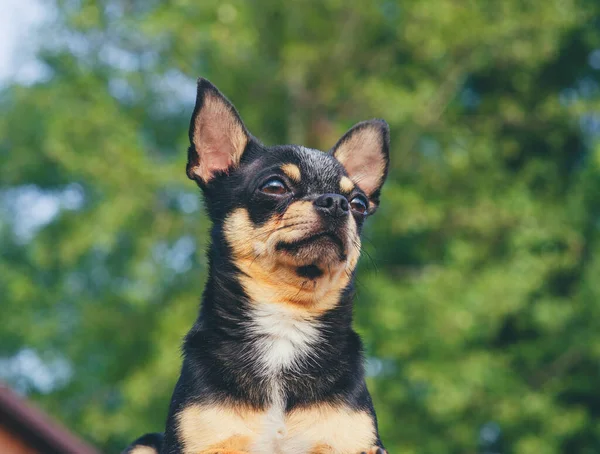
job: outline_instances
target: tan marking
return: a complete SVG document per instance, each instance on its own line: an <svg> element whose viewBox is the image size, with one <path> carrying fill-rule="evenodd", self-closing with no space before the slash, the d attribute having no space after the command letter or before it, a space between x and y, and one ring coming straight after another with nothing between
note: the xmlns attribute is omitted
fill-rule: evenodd
<svg viewBox="0 0 600 454"><path fill-rule="evenodd" d="M184 454L212 453L223 452L247 451L256 435L260 425L257 412L239 407L233 408L210 406L190 405L177 415L178 433L184 449Z"/></svg>
<svg viewBox="0 0 600 454"><path fill-rule="evenodd" d="M214 452L216 454L234 454L247 452L250 448L252 441L252 437L246 436L235 435L209 449L206 454Z"/></svg>
<svg viewBox="0 0 600 454"><path fill-rule="evenodd" d="M247 144L248 138L244 131L243 126L223 99L210 91L206 91L202 107L194 120L194 130L192 139L197 155L196 163L189 170L188 175L191 179L195 175L205 182L209 181L215 172L227 170L238 165L242 154Z"/></svg>
<svg viewBox="0 0 600 454"><path fill-rule="evenodd" d="M135 446L131 452L130 450L130 454L158 454L158 450L157 452L154 448L147 446Z"/></svg>
<svg viewBox="0 0 600 454"><path fill-rule="evenodd" d="M327 445L321 444L312 448L309 454L333 454L335 453L334 449L331 446Z"/></svg>
<svg viewBox="0 0 600 454"><path fill-rule="evenodd" d="M352 192L355 186L351 179L343 175L340 181L340 189L342 193L348 193Z"/></svg>
<svg viewBox="0 0 600 454"><path fill-rule="evenodd" d="M355 182L370 198L381 185L385 171L385 160L382 151L384 145L382 137L376 126L365 125L348 136L344 141L337 145L334 155L343 166L353 182Z"/></svg>
<svg viewBox="0 0 600 454"><path fill-rule="evenodd" d="M215 445L207 450L201 452L200 454L247 454L250 448L251 444L251 438L246 436L241 436L235 435L222 442Z"/></svg>
<svg viewBox="0 0 600 454"><path fill-rule="evenodd" d="M221 448L217 448L215 449L211 449L203 451L196 454L248 454L248 451L230 450Z"/></svg>
<svg viewBox="0 0 600 454"><path fill-rule="evenodd" d="M211 406L191 405L178 414L178 434L183 446L183 454L236 454L278 452L289 454L351 454L369 451L376 441L376 434L372 417L364 411L356 411L346 407L338 407L330 405L319 405L298 409L286 414L281 421L283 430L277 430L278 436L274 431L273 421L269 420L267 411L260 411L238 406Z"/></svg>
<svg viewBox="0 0 600 454"><path fill-rule="evenodd" d="M297 183L301 182L301 173L300 169L297 165L289 163L288 164L284 164L281 168L282 172L288 176L291 180Z"/></svg>
<svg viewBox="0 0 600 454"><path fill-rule="evenodd" d="M358 453L368 450L375 443L376 435L372 417L365 412L358 412L348 408L325 405L320 405L292 411L287 417L288 436L286 440L286 445L293 446L300 446L306 443L310 448L310 453L318 454L333 453Z"/></svg>
<svg viewBox="0 0 600 454"><path fill-rule="evenodd" d="M283 251L277 251L276 246L280 241L291 242L301 239L320 230L320 219L311 202L299 201L291 204L283 216L274 218L258 228L254 226L246 210L241 208L236 210L226 219L224 229L226 239L233 251L235 263L242 272L240 280L249 298L256 303L281 303L295 306L303 311L317 315L335 306L339 301L341 292L347 285L360 255L360 242L355 221L349 216L348 221L348 250L345 262L340 262L335 251L331 251L330 261L322 266L324 273L318 280L311 281L297 275L296 269L299 264L296 258ZM322 256L327 259L325 251Z"/></svg>

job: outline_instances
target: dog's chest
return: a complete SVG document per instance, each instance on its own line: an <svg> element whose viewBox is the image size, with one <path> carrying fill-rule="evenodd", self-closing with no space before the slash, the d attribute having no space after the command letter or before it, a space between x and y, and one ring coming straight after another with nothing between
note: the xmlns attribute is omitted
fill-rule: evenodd
<svg viewBox="0 0 600 454"><path fill-rule="evenodd" d="M365 451L375 444L376 439L373 421L365 411L356 411L344 406L332 406L315 404L311 407L286 413L275 406L258 417L258 430L252 444L248 448L249 454L307 454L319 452L326 447L326 452L345 453L351 453Z"/></svg>
<svg viewBox="0 0 600 454"><path fill-rule="evenodd" d="M271 385L276 385L275 381L281 380L283 372L291 372L299 366L302 361L306 361L317 354L315 347L320 338L319 331L319 322L314 319L299 316L294 310L283 305L275 304L262 304L253 309L249 326L250 330L254 337L253 348L253 358L257 365L260 375Z"/></svg>
<svg viewBox="0 0 600 454"><path fill-rule="evenodd" d="M316 320L300 316L291 309L283 305L273 304L264 304L253 309L250 328L255 338L253 346L255 360L262 380L272 402L271 406L262 419L261 429L253 447L253 453L305 453L307 446L297 446L298 442L289 445L289 428L285 413L285 384L286 376L296 374L303 361L310 361L317 353L315 346L320 339L319 324Z"/></svg>

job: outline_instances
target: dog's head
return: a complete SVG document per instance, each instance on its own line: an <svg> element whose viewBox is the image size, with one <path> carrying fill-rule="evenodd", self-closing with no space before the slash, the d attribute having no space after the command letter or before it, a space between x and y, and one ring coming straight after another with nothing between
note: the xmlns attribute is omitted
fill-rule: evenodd
<svg viewBox="0 0 600 454"><path fill-rule="evenodd" d="M250 135L232 104L208 81L199 79L196 104L190 125L187 175L202 188L209 214L226 247L226 255L240 272L239 276L245 291L251 300L280 302L323 310L334 305L340 294L349 284L360 254L360 234L366 218L376 211L381 187L386 177L388 165L389 129L384 120L373 120L360 123L349 130L328 153L295 145L266 147Z"/></svg>

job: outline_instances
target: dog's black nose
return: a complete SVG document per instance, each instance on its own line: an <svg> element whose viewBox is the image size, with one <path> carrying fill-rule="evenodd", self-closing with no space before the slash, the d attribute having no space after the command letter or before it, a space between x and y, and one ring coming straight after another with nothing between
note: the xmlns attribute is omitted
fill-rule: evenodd
<svg viewBox="0 0 600 454"><path fill-rule="evenodd" d="M314 204L318 211L324 214L334 217L342 217L348 214L349 210L349 205L348 201L344 196L337 194L329 193L331 194L324 194L318 197L314 202Z"/></svg>

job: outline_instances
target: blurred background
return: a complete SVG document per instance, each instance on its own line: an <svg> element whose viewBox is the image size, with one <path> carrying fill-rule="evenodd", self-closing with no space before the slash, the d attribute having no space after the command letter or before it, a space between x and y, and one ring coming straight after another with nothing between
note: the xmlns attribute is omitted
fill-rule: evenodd
<svg viewBox="0 0 600 454"><path fill-rule="evenodd" d="M370 387L378 413L382 435L391 453L555 454L600 452L600 4L595 0L483 0L321 1L229 0L3 0L0 12L0 380L103 452L117 452L142 433L162 430L172 389L179 372L181 340L195 318L207 268L204 255L208 223L197 188L185 175L187 132L198 76L208 77L234 102L251 132L268 144L294 142L327 150L354 122L373 117L386 118L392 129L391 175L383 191L381 209L368 224L358 279L355 323L365 342Z"/></svg>

